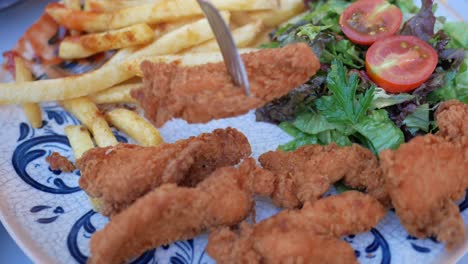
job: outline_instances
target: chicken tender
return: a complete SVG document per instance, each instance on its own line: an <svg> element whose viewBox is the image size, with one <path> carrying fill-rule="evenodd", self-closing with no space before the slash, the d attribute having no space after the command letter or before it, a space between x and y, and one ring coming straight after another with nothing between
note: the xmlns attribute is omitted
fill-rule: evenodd
<svg viewBox="0 0 468 264"><path fill-rule="evenodd" d="M286 210L272 217L252 226L242 223L240 232L233 231L228 228L219 229L210 235L207 250L208 254L214 258L218 263L326 263L357 263L353 249L338 238L342 236L367 231L377 224L386 215L386 210L377 200L370 196L356 191L349 191L337 196L331 196L312 203L308 203L300 210Z"/></svg>
<svg viewBox="0 0 468 264"><path fill-rule="evenodd" d="M150 192L123 211L113 217L111 222L102 230L94 234L90 242L91 258L89 263L122 263L135 257L150 249L179 240L192 238L206 230L222 226L230 226L238 224L248 216L254 204L250 188L249 172L242 168L227 167L216 170L213 174L200 183L196 188L180 187L173 184L166 184Z"/></svg>
<svg viewBox="0 0 468 264"><path fill-rule="evenodd" d="M437 135L442 137L449 141L454 142L459 142L463 147L468 148L468 105L463 103L456 100L449 100L451 101L444 102L438 109L435 115L439 131Z"/></svg>
<svg viewBox="0 0 468 264"><path fill-rule="evenodd" d="M445 242L449 248L450 247L460 244L465 236L464 224L458 208L453 202L463 197L468 186L468 157L463 154L467 151L463 147L433 135L428 135L421 137L416 137L408 143L401 145L399 149L394 151L390 150L383 151L380 155L382 168L384 172L387 190L390 196L395 210L403 225L411 235L421 238L436 236L438 240ZM441 133L449 135L453 130L442 128ZM439 122L441 116L444 111L439 114Z"/></svg>
<svg viewBox="0 0 468 264"><path fill-rule="evenodd" d="M247 224L243 223L239 234L227 228L223 228L216 231L210 235L209 242L208 252L211 256L215 256L216 261L220 264L241 263L325 263L339 263L346 264L357 263L354 251L346 242L337 238L317 235L306 232L299 229L290 230L282 232L277 230L270 234L262 237L257 240L252 236L253 228Z"/></svg>
<svg viewBox="0 0 468 264"><path fill-rule="evenodd" d="M271 171L274 175L275 180L273 192L271 194L272 199L277 206L288 208L297 208L307 201L314 201L327 192L332 184L344 178L345 184L354 188L366 189L370 194L380 200L384 201L388 200L384 187L382 174L377 159L368 149L355 145L348 147L340 147L334 144L326 146L316 145L304 146L293 152L273 151L264 154L260 156L259 160L264 169Z"/></svg>
<svg viewBox="0 0 468 264"><path fill-rule="evenodd" d="M101 213L108 216L116 213L127 207L137 199L161 184L168 183L173 183L185 186L194 186L217 168L235 165L242 159L251 155L251 147L246 137L240 132L231 128L218 129L213 132L194 137L171 144L164 144L153 147L143 147L134 145L122 144L114 147L96 148L89 151L76 163L81 171L80 186L90 197L99 201Z"/></svg>
<svg viewBox="0 0 468 264"><path fill-rule="evenodd" d="M286 94L293 89L306 82L320 67L319 61L309 46L303 42L276 49L264 49L259 51L241 55L250 81L251 95L247 96L242 88L234 84L223 62L191 67L183 67L174 62L170 64L143 62L141 67L144 74L143 87L137 90L132 91L132 96L139 101L145 112L146 117L158 127L162 126L165 122L173 118L181 118L190 123L205 123L214 119L238 116L244 114Z"/></svg>

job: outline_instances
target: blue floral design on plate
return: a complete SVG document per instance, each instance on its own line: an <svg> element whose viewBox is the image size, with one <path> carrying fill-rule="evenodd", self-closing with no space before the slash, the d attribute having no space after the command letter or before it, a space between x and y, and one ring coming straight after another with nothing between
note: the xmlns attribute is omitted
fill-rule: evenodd
<svg viewBox="0 0 468 264"><path fill-rule="evenodd" d="M40 136L29 139L21 143L14 151L12 159L12 163L15 170L19 177L32 187L42 191L57 194L67 194L77 192L81 190L78 186L78 178L76 173L67 173L67 174L56 171L51 171L45 159L49 155L54 152L66 153L66 156L71 157L72 153L68 140L65 136L53 135L48 136Z"/></svg>

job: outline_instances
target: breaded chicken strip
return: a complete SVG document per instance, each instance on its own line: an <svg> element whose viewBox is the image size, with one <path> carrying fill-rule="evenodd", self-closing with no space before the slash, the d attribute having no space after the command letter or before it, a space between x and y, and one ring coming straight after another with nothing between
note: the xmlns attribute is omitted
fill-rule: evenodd
<svg viewBox="0 0 468 264"><path fill-rule="evenodd" d="M81 171L80 186L91 198L98 199L101 213L105 215L112 215L120 211L148 192L164 183L174 183L186 186L194 186L217 168L235 165L242 159L251 154L251 147L246 137L236 129L228 128L215 130L211 133L204 134L171 144L164 144L153 147L143 147L134 145L122 144L114 147L96 148L89 151L76 163Z"/></svg>
<svg viewBox="0 0 468 264"><path fill-rule="evenodd" d="M348 264L357 263L354 251L346 242L334 237L317 235L298 229L293 229L285 231L273 230L271 234L258 238L251 235L256 226L252 227L242 222L240 234L232 231L228 228L224 228L217 230L209 236L208 251L209 255L214 257L219 264L251 263L249 264L260 263L270 264L273 263L337 263Z"/></svg>
<svg viewBox="0 0 468 264"><path fill-rule="evenodd" d="M467 149L468 147L468 105L456 100L451 100L441 104L437 111L435 115L439 131L437 135L442 137L449 141L454 142L458 142Z"/></svg>
<svg viewBox="0 0 468 264"><path fill-rule="evenodd" d="M337 196L331 196L312 203L308 203L300 210L287 210L250 227L246 223L242 224L240 234L223 227L210 235L207 250L208 254L221 264L240 263L357 263L353 249L339 238L345 235L354 234L367 231L377 224L386 214L385 208L371 196L355 191L350 191Z"/></svg>
<svg viewBox="0 0 468 264"><path fill-rule="evenodd" d="M327 192L332 184L344 178L345 184L354 188L366 189L369 194L382 201L387 201L387 196L385 192L382 174L377 159L368 149L355 145L348 147L340 147L334 144L326 146L316 145L310 145L302 147L293 152L284 152L280 150L268 152L260 156L259 160L264 169L268 170L273 173L275 178L274 189L270 195L277 206L288 208L297 208L307 201L314 201Z"/></svg>
<svg viewBox="0 0 468 264"><path fill-rule="evenodd" d="M235 85L227 71L223 62L191 67L183 67L174 62L170 64L143 62L141 67L144 74L143 88L132 91L132 96L139 101L145 112L146 117L159 127L172 118L181 118L190 123L205 123L211 120L242 115L253 109L260 107L269 102L286 94L293 89L306 82L320 67L319 61L308 45L304 43L299 43L276 49L264 49L259 51L241 55L250 81L251 96L245 95L244 89Z"/></svg>
<svg viewBox="0 0 468 264"><path fill-rule="evenodd" d="M241 165L241 168L227 167L216 170L195 188L181 187L171 184L166 184L150 192L120 213L114 216L109 224L102 230L93 235L90 243L91 257L89 263L123 263L137 256L150 249L179 240L192 238L206 230L222 226L229 226L238 224L248 216L254 204L251 189L249 169Z"/></svg>
<svg viewBox="0 0 468 264"><path fill-rule="evenodd" d="M461 145L448 142L442 138L432 135L427 135L423 137L416 137L408 143L401 145L397 151L387 150L380 154L382 168L384 172L387 190L390 196L395 210L403 225L411 235L421 238L436 236L438 240L445 242L449 247L460 244L465 236L464 224L458 208L453 202L463 197L468 186L468 156L464 155L465 149Z"/></svg>

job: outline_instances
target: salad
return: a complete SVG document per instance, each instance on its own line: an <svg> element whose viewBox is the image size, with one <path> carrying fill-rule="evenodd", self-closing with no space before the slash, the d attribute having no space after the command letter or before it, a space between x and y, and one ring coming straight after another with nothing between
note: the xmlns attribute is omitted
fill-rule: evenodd
<svg viewBox="0 0 468 264"><path fill-rule="evenodd" d="M271 42L262 47L279 47L296 42L306 42L314 51L321 61L321 71L306 83L284 96L255 111L257 120L277 124L295 139L279 148L285 151L292 151L303 145L335 143L342 146L358 143L370 149L376 154L385 149L396 149L401 144L416 136L438 131L433 118L434 112L442 101L453 99L468 103L468 60L466 54L468 46L467 22L446 22L444 17L434 16L437 7L432 0L422 0L421 8L416 7L412 0L360 0L356 1L338 0L305 1L310 9L306 14L271 33Z"/></svg>

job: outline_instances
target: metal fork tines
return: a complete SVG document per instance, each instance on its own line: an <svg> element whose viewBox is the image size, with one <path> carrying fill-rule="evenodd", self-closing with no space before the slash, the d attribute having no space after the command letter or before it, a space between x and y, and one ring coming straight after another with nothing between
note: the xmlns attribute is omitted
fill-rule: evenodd
<svg viewBox="0 0 468 264"><path fill-rule="evenodd" d="M243 86L245 90L246 95L250 95L250 85L244 64L240 56L228 26L225 22L215 6L207 0L197 0L211 27L221 51L226 67L234 82L238 86Z"/></svg>

